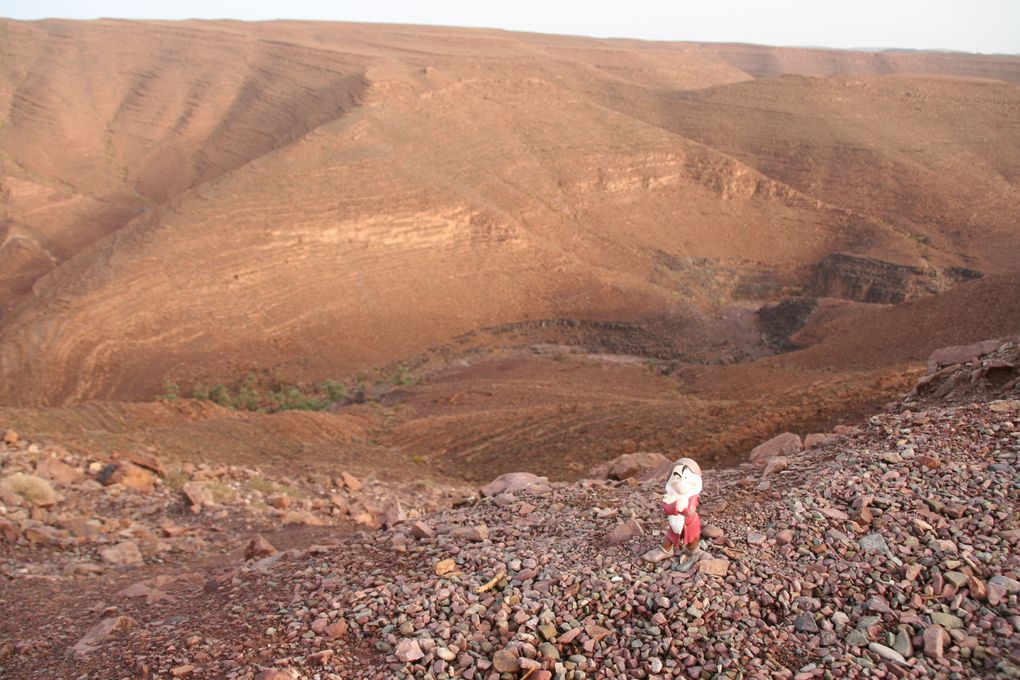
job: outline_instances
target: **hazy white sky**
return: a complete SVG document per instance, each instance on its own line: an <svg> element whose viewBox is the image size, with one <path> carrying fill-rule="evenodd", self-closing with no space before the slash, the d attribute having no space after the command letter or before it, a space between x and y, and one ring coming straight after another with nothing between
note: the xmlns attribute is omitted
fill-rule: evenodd
<svg viewBox="0 0 1020 680"><path fill-rule="evenodd" d="M100 0L77 2L62 0L0 0L0 16L22 19L53 17L76 18L225 18L263 20L279 18L489 27L538 32L667 40L751 42L776 45L950 49L990 53L1020 53L1020 0L502 0L340 0L332 1L294 0L284 3L259 0L232 3L225 0Z"/></svg>

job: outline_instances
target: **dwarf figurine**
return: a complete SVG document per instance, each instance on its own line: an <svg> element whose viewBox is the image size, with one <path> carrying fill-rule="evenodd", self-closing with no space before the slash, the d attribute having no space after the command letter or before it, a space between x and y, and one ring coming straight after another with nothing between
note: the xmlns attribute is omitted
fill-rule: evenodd
<svg viewBox="0 0 1020 680"><path fill-rule="evenodd" d="M669 525L665 539L661 546L644 553L643 558L647 562L657 563L673 557L682 544L686 558L678 569L686 572L697 562L701 555L698 549L701 531L700 518L697 512L698 497L702 489L702 479L700 467L695 461L689 458L682 458L675 463L665 485L665 494L662 498L661 505Z"/></svg>

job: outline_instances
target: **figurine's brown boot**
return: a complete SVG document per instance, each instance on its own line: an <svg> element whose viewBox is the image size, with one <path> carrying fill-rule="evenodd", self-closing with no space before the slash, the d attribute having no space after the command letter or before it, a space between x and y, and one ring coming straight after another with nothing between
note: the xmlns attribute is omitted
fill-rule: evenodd
<svg viewBox="0 0 1020 680"><path fill-rule="evenodd" d="M658 563L673 557L675 553L672 543L668 541L664 541L660 546L649 551L643 554L642 558L647 562L654 563Z"/></svg>
<svg viewBox="0 0 1020 680"><path fill-rule="evenodd" d="M684 559L676 568L678 571L687 572L691 570L702 557L706 554L696 546L693 547L685 546L684 551Z"/></svg>

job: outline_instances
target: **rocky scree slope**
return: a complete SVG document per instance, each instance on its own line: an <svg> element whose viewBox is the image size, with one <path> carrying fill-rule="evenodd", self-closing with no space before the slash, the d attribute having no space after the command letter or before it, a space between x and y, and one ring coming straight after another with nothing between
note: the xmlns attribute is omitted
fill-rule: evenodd
<svg viewBox="0 0 1020 680"><path fill-rule="evenodd" d="M358 534L336 547L283 552L233 569L212 589L179 582L168 588L175 601L118 603L75 630L43 621L32 635L51 644L43 653L28 644L24 653L4 660L7 677L66 676L90 677L299 678L539 678L874 677L1015 677L1020 675L1020 575L1017 468L1020 463L1020 402L1012 400L880 415L816 451L706 474L701 508L710 556L691 573L640 563L638 555L659 540L664 523L657 510L659 481L553 483L524 474L498 480L478 502L384 531ZM64 654L86 634L94 626L88 655Z"/></svg>
<svg viewBox="0 0 1020 680"><path fill-rule="evenodd" d="M177 567L240 550L252 531L286 533L286 528L322 528L322 534L346 535L354 528L374 529L427 515L464 498L470 491L452 484L443 487L419 482L389 482L360 478L345 470L332 475L314 473L287 477L246 466L165 462L148 452L127 450L105 455L81 455L52 444L29 443L9 429L0 448L0 575L12 581L37 578L60 583L79 577L108 575L123 567L150 565Z"/></svg>

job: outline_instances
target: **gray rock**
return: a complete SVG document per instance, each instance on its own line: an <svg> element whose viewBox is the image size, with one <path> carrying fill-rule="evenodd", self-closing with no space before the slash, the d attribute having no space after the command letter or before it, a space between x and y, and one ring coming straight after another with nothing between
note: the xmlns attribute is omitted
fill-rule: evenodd
<svg viewBox="0 0 1020 680"><path fill-rule="evenodd" d="M864 536L858 540L858 545L862 551L870 553L888 553L889 549L883 534L874 533Z"/></svg>
<svg viewBox="0 0 1020 680"><path fill-rule="evenodd" d="M794 622L795 631L803 633L815 633L819 630L813 615L805 612L797 616Z"/></svg>
<svg viewBox="0 0 1020 680"><path fill-rule="evenodd" d="M905 626L901 626L897 632L893 646L894 649L905 658L909 658L913 656L913 645L909 627Z"/></svg>
<svg viewBox="0 0 1020 680"><path fill-rule="evenodd" d="M958 588L964 585L968 580L967 575L957 571L948 571L943 574L943 578Z"/></svg>
<svg viewBox="0 0 1020 680"><path fill-rule="evenodd" d="M846 643L851 646L860 647L865 647L869 642L869 636L865 631L858 629L853 629L846 635Z"/></svg>
<svg viewBox="0 0 1020 680"><path fill-rule="evenodd" d="M959 629L963 628L963 620L955 615L939 612L931 613L931 618L934 623L947 629Z"/></svg>
<svg viewBox="0 0 1020 680"><path fill-rule="evenodd" d="M869 615L860 617L856 625L857 629L865 630L873 626L880 624L882 620L880 616Z"/></svg>
<svg viewBox="0 0 1020 680"><path fill-rule="evenodd" d="M753 545L760 545L764 544L766 540L766 536L760 532L748 531L746 538L748 544Z"/></svg>

